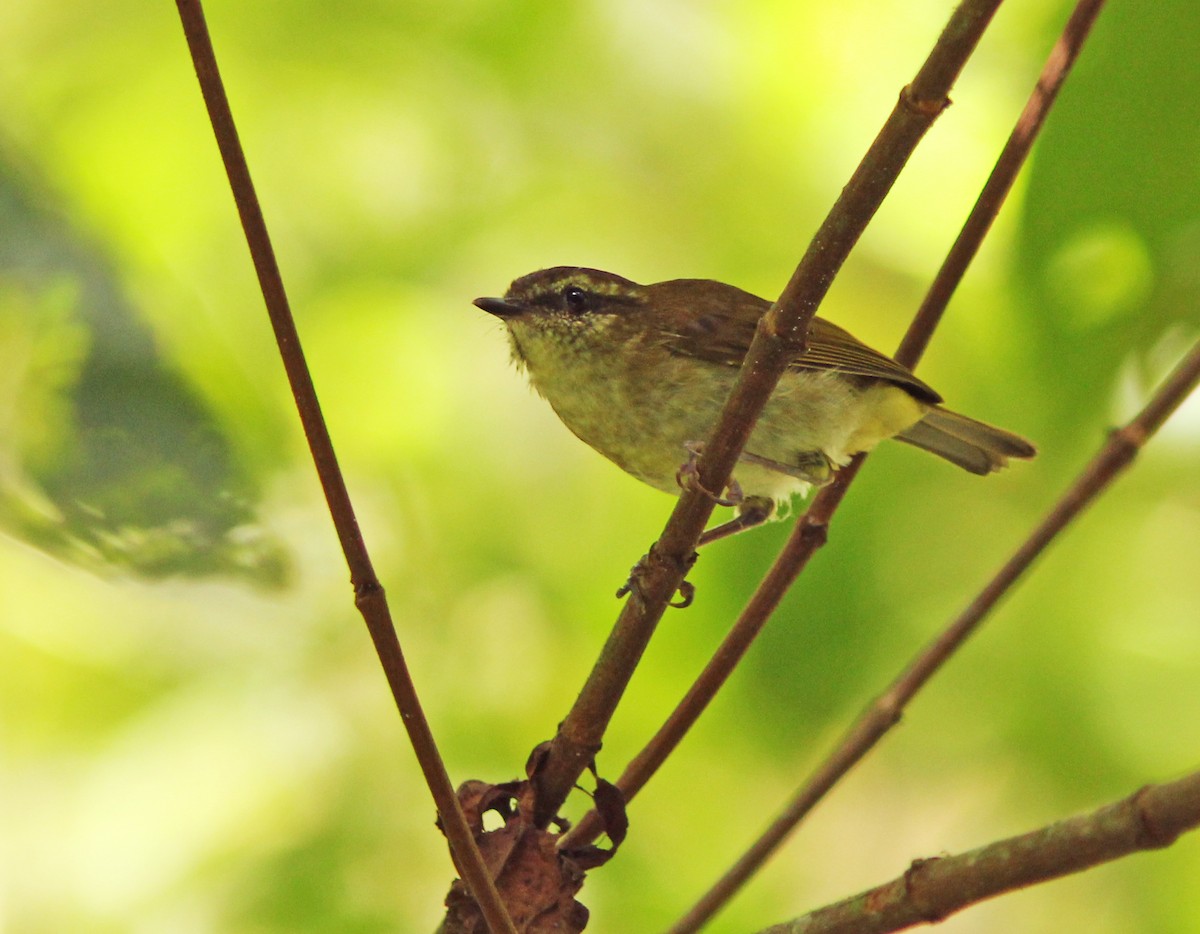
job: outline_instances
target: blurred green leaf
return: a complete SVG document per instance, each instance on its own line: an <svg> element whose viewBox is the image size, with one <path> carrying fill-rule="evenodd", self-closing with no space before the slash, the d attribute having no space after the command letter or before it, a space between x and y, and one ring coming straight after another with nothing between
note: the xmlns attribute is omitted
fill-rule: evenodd
<svg viewBox="0 0 1200 934"><path fill-rule="evenodd" d="M11 532L57 556L99 569L122 570L146 576L232 574L261 584L280 585L286 577L287 560L281 547L255 522L255 486L237 465L221 427L186 380L161 358L151 334L123 294L103 253L74 232L28 179L19 178L10 162L0 164L0 380L0 519Z"/></svg>
<svg viewBox="0 0 1200 934"><path fill-rule="evenodd" d="M1063 91L1036 152L1023 205L1016 269L1040 313L1038 325L1044 336L1031 346L1046 373L1047 403L1060 411L1088 411L1087 425L1110 416L1111 409L1096 405L1106 391L1111 395L1123 363L1131 357L1144 358L1173 327L1200 335L1200 172L1195 171L1200 145L1200 96L1189 90L1200 86L1200 56L1196 56L1195 37L1200 31L1200 6L1190 0L1165 0L1151 9L1125 0L1108 4L1071 79ZM1070 360L1070 379L1064 379L1063 363Z"/></svg>

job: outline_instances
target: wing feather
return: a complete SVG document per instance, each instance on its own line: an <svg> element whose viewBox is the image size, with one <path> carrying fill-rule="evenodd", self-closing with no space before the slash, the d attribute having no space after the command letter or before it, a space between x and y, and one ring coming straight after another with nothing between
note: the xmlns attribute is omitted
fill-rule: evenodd
<svg viewBox="0 0 1200 934"><path fill-rule="evenodd" d="M770 308L770 303L738 288L710 280L674 280L648 286L654 307L665 311L667 337L663 344L669 352L732 366L740 366L753 337L758 320ZM941 403L941 397L908 369L887 356L867 346L840 327L820 318L815 318L810 328L808 350L789 364L793 369L832 370L864 378L885 380L905 389L919 400L933 404Z"/></svg>

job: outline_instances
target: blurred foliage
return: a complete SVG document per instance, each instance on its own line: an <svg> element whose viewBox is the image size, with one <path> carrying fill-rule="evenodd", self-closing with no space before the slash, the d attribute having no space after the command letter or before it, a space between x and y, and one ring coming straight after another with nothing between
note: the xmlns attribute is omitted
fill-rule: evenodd
<svg viewBox="0 0 1200 934"><path fill-rule="evenodd" d="M281 584L286 564L281 548L253 524L252 483L232 464L227 440L195 391L159 358L147 328L120 295L106 261L47 213L48 196L19 175L12 164L0 164L0 332L0 368L6 383L0 415L3 475L0 479L0 521L9 531L57 556L93 567L128 570L151 578L180 573L244 575L260 583Z"/></svg>
<svg viewBox="0 0 1200 934"><path fill-rule="evenodd" d="M0 691L0 924L14 931L431 931L453 869L357 615L277 360L173 9L118 0L100 6L8 0L0 11L0 516ZM618 608L611 593L662 526L671 501L629 479L573 439L512 372L501 330L468 302L539 266L585 262L644 281L700 274L773 296L946 18L949 4L639 3L212 3L207 16L332 432L421 692L454 778L509 779L567 709ZM1035 438L1040 459L982 481L897 444L873 454L822 552L694 735L633 805L631 839L583 891L598 931L651 930L673 919L743 848L854 714L989 576L1119 420L1129 417L1200 329L1197 8L1188 0L1112 1L1046 129L1030 169L953 305L921 370L955 407ZM1017 833L1199 766L1200 407L1190 402L1154 441L1128 476L1060 542L882 744L712 928L744 932L894 876L911 860ZM1006 4L942 117L837 282L823 312L878 347L892 348L992 164L1068 7ZM944 924L946 931L1109 932L1197 930L1195 838L1174 847L986 904ZM707 550L695 570L697 605L666 617L607 740L599 766L611 777L678 699L789 532L782 523Z"/></svg>

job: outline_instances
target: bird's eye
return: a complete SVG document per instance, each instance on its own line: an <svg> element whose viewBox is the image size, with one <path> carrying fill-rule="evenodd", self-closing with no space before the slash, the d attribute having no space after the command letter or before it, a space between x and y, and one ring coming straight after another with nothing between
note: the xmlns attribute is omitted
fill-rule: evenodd
<svg viewBox="0 0 1200 934"><path fill-rule="evenodd" d="M586 310L588 306L588 295L585 290L577 286L568 286L563 290L562 295L566 308L570 311L578 313Z"/></svg>

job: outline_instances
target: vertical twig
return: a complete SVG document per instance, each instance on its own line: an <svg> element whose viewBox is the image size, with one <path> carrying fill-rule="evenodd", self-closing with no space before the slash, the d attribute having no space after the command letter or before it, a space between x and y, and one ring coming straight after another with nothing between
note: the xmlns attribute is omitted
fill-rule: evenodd
<svg viewBox="0 0 1200 934"><path fill-rule="evenodd" d="M336 456L304 356L278 265L244 155L219 71L200 0L176 0L186 39L226 171L298 412L351 576L356 606L363 615L411 742L442 821L457 868L469 886L493 931L516 933L479 852L441 758L404 659L382 587L375 575Z"/></svg>
<svg viewBox="0 0 1200 934"><path fill-rule="evenodd" d="M580 694L561 725L534 780L537 794L536 819L540 827L549 824L578 778L598 750L605 730L666 606L679 587L694 558L696 544L715 504L703 490L722 491L758 416L791 358L803 350L807 327L836 274L923 135L946 106L950 89L1002 0L962 0L912 83L902 91L899 101L814 238L780 298L763 317L715 430L706 444L697 469L700 489L683 492L660 538L636 570L633 590Z"/></svg>

